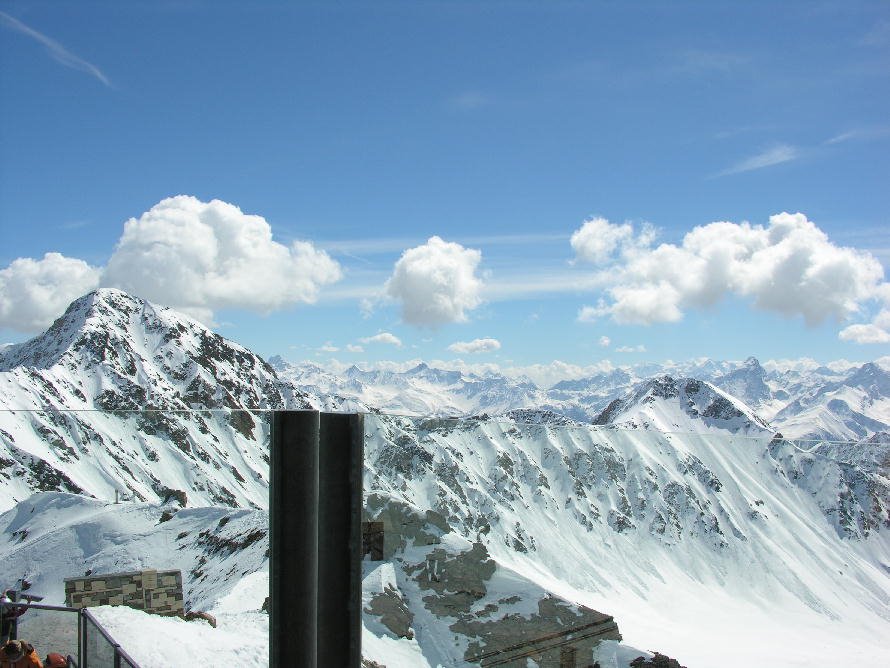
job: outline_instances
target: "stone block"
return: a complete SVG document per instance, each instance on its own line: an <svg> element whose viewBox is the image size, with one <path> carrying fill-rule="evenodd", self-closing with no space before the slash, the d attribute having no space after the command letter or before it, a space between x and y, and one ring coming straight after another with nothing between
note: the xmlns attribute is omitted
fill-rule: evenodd
<svg viewBox="0 0 890 668"><path fill-rule="evenodd" d="M145 570L142 574L142 585L144 589L156 589L158 586L158 574L156 570Z"/></svg>

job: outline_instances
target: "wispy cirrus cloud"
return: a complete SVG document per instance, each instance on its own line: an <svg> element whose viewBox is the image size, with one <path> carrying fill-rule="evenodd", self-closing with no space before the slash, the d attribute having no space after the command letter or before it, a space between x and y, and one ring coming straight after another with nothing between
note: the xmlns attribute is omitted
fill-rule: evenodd
<svg viewBox="0 0 890 668"><path fill-rule="evenodd" d="M786 144L778 144L759 153L736 163L716 174L716 177L724 176L762 169L768 167L795 160L800 157L800 152L796 147Z"/></svg>
<svg viewBox="0 0 890 668"><path fill-rule="evenodd" d="M107 87L111 87L111 82L103 72L96 66L71 52L58 42L0 10L0 23L13 30L30 37L45 47L52 58L62 65L88 74L99 80Z"/></svg>
<svg viewBox="0 0 890 668"><path fill-rule="evenodd" d="M890 126L885 125L883 126L872 126L855 128L838 134L825 141L824 144L837 144L852 141L867 141L886 137L890 137Z"/></svg>

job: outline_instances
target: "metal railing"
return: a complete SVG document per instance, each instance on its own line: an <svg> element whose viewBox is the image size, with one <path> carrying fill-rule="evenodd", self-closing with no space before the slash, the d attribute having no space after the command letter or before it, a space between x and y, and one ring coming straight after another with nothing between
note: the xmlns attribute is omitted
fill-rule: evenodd
<svg viewBox="0 0 890 668"><path fill-rule="evenodd" d="M1 602L0 613L5 613L7 609L24 609L28 612L16 620L16 635L31 643L42 657L52 651L67 655L69 668L140 668L139 664L121 647L88 609L35 603ZM63 622L58 615L69 615L70 624Z"/></svg>

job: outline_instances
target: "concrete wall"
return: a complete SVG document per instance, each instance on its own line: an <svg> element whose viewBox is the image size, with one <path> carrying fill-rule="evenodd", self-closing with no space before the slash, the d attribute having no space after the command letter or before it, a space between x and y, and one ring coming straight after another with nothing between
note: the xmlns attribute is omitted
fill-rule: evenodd
<svg viewBox="0 0 890 668"><path fill-rule="evenodd" d="M66 605L77 608L102 605L123 605L162 615L176 615L184 612L181 570L160 571L154 570L107 574L65 579Z"/></svg>

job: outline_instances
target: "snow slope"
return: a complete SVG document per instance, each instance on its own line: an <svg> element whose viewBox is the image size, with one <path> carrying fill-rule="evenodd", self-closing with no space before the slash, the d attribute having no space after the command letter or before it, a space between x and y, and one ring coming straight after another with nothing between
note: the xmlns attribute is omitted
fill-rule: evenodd
<svg viewBox="0 0 890 668"><path fill-rule="evenodd" d="M366 485L422 514L433 510L470 540L482 540L495 562L569 600L614 615L628 644L662 650L691 667L725 666L866 665L890 649L886 632L890 618L890 534L887 515L890 485L885 473L868 475L816 454L802 451L787 441L712 433L693 438L648 431L627 432L608 428L529 426L491 420L457 421L369 416Z"/></svg>

